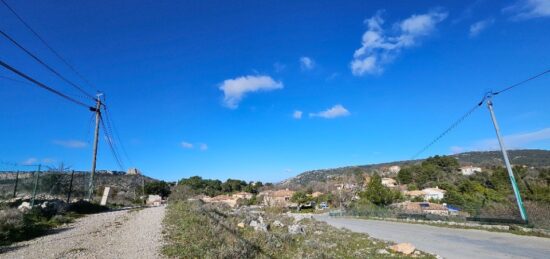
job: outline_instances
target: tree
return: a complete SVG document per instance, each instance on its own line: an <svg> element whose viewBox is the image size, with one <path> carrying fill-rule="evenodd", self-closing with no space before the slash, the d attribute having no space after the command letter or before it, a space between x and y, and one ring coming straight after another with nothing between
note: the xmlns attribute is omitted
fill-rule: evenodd
<svg viewBox="0 0 550 259"><path fill-rule="evenodd" d="M388 205L392 203L399 198L399 193L393 191L389 188L382 185L381 177L377 174L374 174L366 188L365 192L360 193L360 197L367 200L376 205L381 206Z"/></svg>
<svg viewBox="0 0 550 259"><path fill-rule="evenodd" d="M431 157L422 162L422 166L429 165L433 165L446 172L452 172L458 170L459 166L458 160L452 157L448 156L441 156L435 155L437 156Z"/></svg>
<svg viewBox="0 0 550 259"><path fill-rule="evenodd" d="M310 197L305 193L307 192L300 191L296 191L291 198L291 201L297 203L300 205L304 204L310 201Z"/></svg>
<svg viewBox="0 0 550 259"><path fill-rule="evenodd" d="M166 197L171 194L170 186L165 181L161 181L159 182L152 182L146 183L144 187L146 195L147 194L156 195L160 195L162 198Z"/></svg>
<svg viewBox="0 0 550 259"><path fill-rule="evenodd" d="M410 167L405 167L399 171L397 177L399 181L400 184L410 184L413 180L413 169Z"/></svg>

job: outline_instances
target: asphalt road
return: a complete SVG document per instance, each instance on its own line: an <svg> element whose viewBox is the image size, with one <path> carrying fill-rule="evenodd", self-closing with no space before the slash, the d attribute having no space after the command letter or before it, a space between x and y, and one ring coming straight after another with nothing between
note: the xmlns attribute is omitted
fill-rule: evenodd
<svg viewBox="0 0 550 259"><path fill-rule="evenodd" d="M417 224L412 224L386 221L343 218L333 218L326 215L319 215L314 217L318 220L324 221L336 227L343 227L355 232L366 233L375 238L397 242L399 243L404 242L412 243L415 247L423 251L436 254L446 258L550 258L550 238L544 238L528 236L523 236L506 233L484 231L482 230L448 228Z"/></svg>

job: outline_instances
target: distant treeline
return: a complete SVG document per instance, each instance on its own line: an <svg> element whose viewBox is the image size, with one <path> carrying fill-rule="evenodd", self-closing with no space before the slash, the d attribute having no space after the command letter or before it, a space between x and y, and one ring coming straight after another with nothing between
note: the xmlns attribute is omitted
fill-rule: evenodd
<svg viewBox="0 0 550 259"><path fill-rule="evenodd" d="M193 177L181 179L178 183L178 185L184 185L189 187L193 191L197 194L202 194L210 196L214 196L222 194L227 194L242 191L251 193L255 194L259 192L260 188L264 187L264 185L261 181L255 182L247 182L242 180L232 179L228 179L224 182L216 179L204 179L199 176L193 176ZM265 186L272 186L272 183L266 183Z"/></svg>

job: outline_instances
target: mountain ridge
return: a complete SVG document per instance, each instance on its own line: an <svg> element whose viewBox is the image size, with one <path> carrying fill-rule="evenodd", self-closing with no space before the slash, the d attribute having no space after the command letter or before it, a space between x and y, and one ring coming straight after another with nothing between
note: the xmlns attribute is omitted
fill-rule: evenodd
<svg viewBox="0 0 550 259"><path fill-rule="evenodd" d="M418 159L414 160L405 160L372 164L341 167L337 168L319 169L307 171L301 173L291 178L281 181L278 185L286 186L291 185L305 185L310 182L315 181L324 181L331 177L342 175L350 175L359 172L364 173L373 172L391 166L402 166L415 164L423 161L426 159ZM550 167L550 150L536 149L517 149L508 151L509 158L512 165L524 165L530 167ZM501 151L470 151L446 156L455 157L462 166L467 165L473 165L483 167L504 166L504 164Z"/></svg>

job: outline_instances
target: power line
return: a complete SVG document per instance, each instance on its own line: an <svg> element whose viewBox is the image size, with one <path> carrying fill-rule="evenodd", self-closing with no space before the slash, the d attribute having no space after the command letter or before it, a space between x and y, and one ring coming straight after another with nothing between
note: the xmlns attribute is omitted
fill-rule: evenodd
<svg viewBox="0 0 550 259"><path fill-rule="evenodd" d="M20 71L7 64L1 60L0 61L0 65L18 75L24 78L38 86L59 96L69 101L81 106L91 109L96 109L94 108L89 106L84 103L69 96L40 82Z"/></svg>
<svg viewBox="0 0 550 259"><path fill-rule="evenodd" d="M95 100L94 96L88 93L82 88L66 78L54 69L24 47L20 44L14 39L6 33L4 31L0 30L0 34L1 34L12 43L23 51L30 56L36 61L42 65L61 79L72 86L79 91L88 97Z"/></svg>
<svg viewBox="0 0 550 259"><path fill-rule="evenodd" d="M413 160L417 158L417 157L428 149L449 133L465 120L468 117L483 104L485 97L483 100L470 109L463 115L453 123L446 129L428 144L418 151L411 159Z"/></svg>
<svg viewBox="0 0 550 259"><path fill-rule="evenodd" d="M100 120L102 128L104 133L113 156L118 165L122 172L123 170L124 172L124 167L119 155L118 156L118 152L115 149L114 145L112 141L112 138L108 132L104 122L103 116L100 116Z"/></svg>
<svg viewBox="0 0 550 259"><path fill-rule="evenodd" d="M547 70L534 76L533 76L527 79L512 85L505 88L499 91L491 93L494 95L496 95L509 90L516 87L528 82L544 75L548 73L550 73L550 69Z"/></svg>
<svg viewBox="0 0 550 259"><path fill-rule="evenodd" d="M109 129L111 132L112 134L113 132L115 133L111 135L114 135L117 141L120 145L124 155L129 163L132 164L131 159L130 159L126 150L123 143L122 142L119 134L117 129L112 121L106 106L104 105L103 107L106 120L107 120L107 125Z"/></svg>
<svg viewBox="0 0 550 259"><path fill-rule="evenodd" d="M17 79L6 76L4 76L0 75L0 78L10 81L22 84L28 84L26 85L31 84L25 81L22 81Z"/></svg>
<svg viewBox="0 0 550 259"><path fill-rule="evenodd" d="M89 86L94 89L97 89L88 81L83 75L78 72L74 66L73 66L55 50L27 23L26 23L20 15L4 0L0 0L11 12L11 13L15 15L20 22L39 39L56 57L60 60L71 70L83 81Z"/></svg>
<svg viewBox="0 0 550 259"><path fill-rule="evenodd" d="M524 84L530 81L540 77L550 72L550 68L548 70L530 77L529 78L519 82L511 85L499 91L495 92L491 91L485 94L482 100L474 106L452 124L428 144L418 151L411 159L413 160L417 158L417 157L428 149L453 130L483 104L487 99L491 97L507 91L511 89Z"/></svg>

